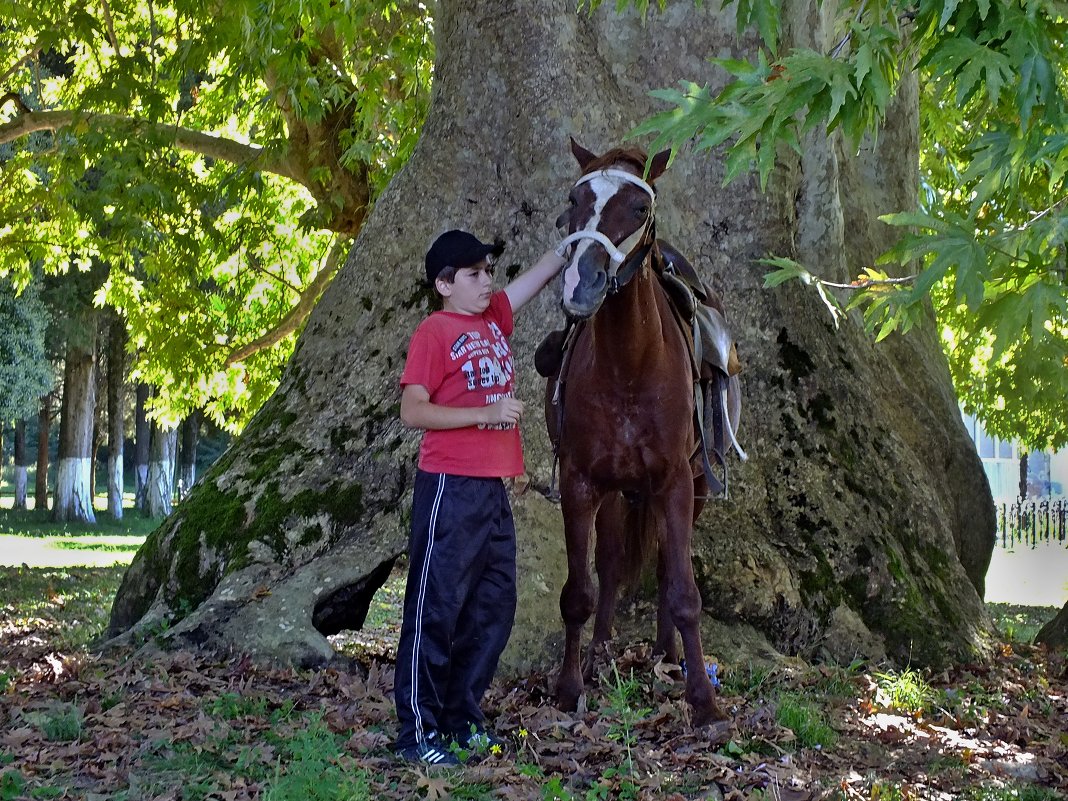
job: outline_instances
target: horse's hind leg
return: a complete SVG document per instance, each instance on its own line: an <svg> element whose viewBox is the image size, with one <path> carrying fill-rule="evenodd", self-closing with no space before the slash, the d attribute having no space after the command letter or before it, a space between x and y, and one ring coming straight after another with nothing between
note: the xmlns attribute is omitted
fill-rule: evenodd
<svg viewBox="0 0 1068 801"><path fill-rule="evenodd" d="M588 566L589 544L595 512L593 493L582 478L561 477L562 505L568 566L568 577L561 592L560 607L565 629L564 655L557 684L556 695L558 707L566 711L574 710L584 689L580 663L582 629L593 611L593 588Z"/></svg>
<svg viewBox="0 0 1068 801"><path fill-rule="evenodd" d="M678 664L679 659L675 625L672 618L668 593L668 584L663 553L658 547L657 562L658 596L657 623L657 634L652 653L663 655L663 662L670 664Z"/></svg>
<svg viewBox="0 0 1068 801"><path fill-rule="evenodd" d="M623 528L626 522L627 501L618 493L605 498L596 516L595 564L598 583L598 598L591 643L583 667L584 681L591 681L597 656L607 641L611 639L619 586L623 570Z"/></svg>

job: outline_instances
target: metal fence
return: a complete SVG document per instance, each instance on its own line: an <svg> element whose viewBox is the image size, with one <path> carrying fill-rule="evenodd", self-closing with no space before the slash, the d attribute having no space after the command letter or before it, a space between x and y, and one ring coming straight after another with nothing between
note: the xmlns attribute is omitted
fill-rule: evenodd
<svg viewBox="0 0 1068 801"><path fill-rule="evenodd" d="M996 504L998 531L998 538L1002 546L1007 548L1025 544L1033 547L1040 542L1056 541L1068 545L1068 499L1052 500L1017 499L1014 503L1004 503Z"/></svg>

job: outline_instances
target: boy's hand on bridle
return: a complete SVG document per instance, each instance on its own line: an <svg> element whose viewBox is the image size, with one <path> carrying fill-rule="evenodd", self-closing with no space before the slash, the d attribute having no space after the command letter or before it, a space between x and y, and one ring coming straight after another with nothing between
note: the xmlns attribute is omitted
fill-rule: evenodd
<svg viewBox="0 0 1068 801"><path fill-rule="evenodd" d="M518 424L523 412L524 406L523 402L513 397L505 397L490 405L485 407L486 417L486 424L491 425L507 424L512 425Z"/></svg>

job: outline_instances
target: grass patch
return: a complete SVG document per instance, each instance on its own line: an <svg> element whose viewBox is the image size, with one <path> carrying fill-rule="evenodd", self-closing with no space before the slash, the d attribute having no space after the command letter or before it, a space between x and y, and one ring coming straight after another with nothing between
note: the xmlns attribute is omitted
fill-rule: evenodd
<svg viewBox="0 0 1068 801"><path fill-rule="evenodd" d="M877 688L876 703L880 708L907 714L918 715L928 712L935 695L931 687L920 673L910 668L899 671L889 671L875 674Z"/></svg>
<svg viewBox="0 0 1068 801"><path fill-rule="evenodd" d="M0 509L0 534L4 534L22 537L98 537L102 535L137 536L145 537L159 525L160 520L142 517L136 510L126 510L122 519L117 520L105 512L95 511L96 524L77 522L56 522L51 519L51 512L47 510L22 510Z"/></svg>
<svg viewBox="0 0 1068 801"><path fill-rule="evenodd" d="M102 633L107 626L112 602L126 568L123 564L111 567L47 568L17 567L0 569L0 596L4 604L0 611L0 620L19 629L35 629L50 632L51 647L61 650L82 648Z"/></svg>
<svg viewBox="0 0 1068 801"><path fill-rule="evenodd" d="M1058 608L1042 606L1025 606L1003 603L988 603L986 607L999 631L1008 642L1031 643L1040 629L1056 615Z"/></svg>
<svg viewBox="0 0 1068 801"><path fill-rule="evenodd" d="M828 723L823 712L816 704L799 694L793 693L785 693L779 697L776 709L776 719L779 724L793 732L797 739L797 744L804 748L828 748L836 742L837 736Z"/></svg>

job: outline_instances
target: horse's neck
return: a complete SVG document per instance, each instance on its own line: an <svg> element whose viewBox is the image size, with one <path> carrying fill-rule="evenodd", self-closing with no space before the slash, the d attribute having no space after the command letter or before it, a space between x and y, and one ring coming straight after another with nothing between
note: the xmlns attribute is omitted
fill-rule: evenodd
<svg viewBox="0 0 1068 801"><path fill-rule="evenodd" d="M591 321L593 344L598 358L623 370L636 370L650 358L659 358L663 344L661 310L657 297L656 277L647 265L616 294L608 298Z"/></svg>

